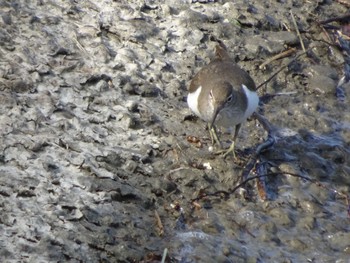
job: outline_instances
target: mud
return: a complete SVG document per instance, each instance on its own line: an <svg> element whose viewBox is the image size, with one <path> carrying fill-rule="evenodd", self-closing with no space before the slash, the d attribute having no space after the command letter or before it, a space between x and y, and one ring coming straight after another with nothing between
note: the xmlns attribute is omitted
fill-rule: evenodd
<svg viewBox="0 0 350 263"><path fill-rule="evenodd" d="M350 262L350 233L347 196L350 191L350 142L349 69L350 65L349 20L325 21L348 13L347 1L171 1L16 1L0 1L1 18L0 39L0 130L1 134L0 155L0 257L2 262L159 262L167 250L166 262ZM232 193L254 151L267 137L267 133L256 120L250 120L242 127L237 143L237 159L215 155L204 123L192 115L186 104L187 87L194 74L214 56L215 38L223 41L235 61L250 74L258 85L283 66L288 65L270 81L259 89L261 104L259 110L276 128L276 143L258 156L258 162L249 176L259 175L264 169L267 199L263 201L255 179ZM292 20L293 14L308 54L304 54ZM229 145L232 134L221 133L224 145ZM294 48L286 57L270 61L272 57ZM219 191L230 192L229 196L222 195L204 196ZM195 142L187 136L200 140Z"/></svg>

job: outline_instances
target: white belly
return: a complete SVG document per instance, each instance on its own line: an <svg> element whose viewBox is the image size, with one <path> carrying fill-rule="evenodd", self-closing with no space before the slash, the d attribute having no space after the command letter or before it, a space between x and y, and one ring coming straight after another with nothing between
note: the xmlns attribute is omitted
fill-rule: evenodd
<svg viewBox="0 0 350 263"><path fill-rule="evenodd" d="M195 92L191 93L188 94L187 98L187 102L189 107L197 116L201 117L201 115L198 108L198 97L201 91L202 87L200 85Z"/></svg>

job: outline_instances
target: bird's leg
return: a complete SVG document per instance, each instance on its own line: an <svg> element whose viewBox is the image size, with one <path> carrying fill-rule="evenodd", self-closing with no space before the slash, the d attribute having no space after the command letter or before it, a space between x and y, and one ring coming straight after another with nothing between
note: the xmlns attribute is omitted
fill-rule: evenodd
<svg viewBox="0 0 350 263"><path fill-rule="evenodd" d="M234 150L235 146L235 142L238 136L239 131L241 127L241 124L239 124L235 126L235 131L233 140L230 146L227 150L223 150L216 153L219 154L224 153L223 155L225 158L228 154L232 153L234 158L236 158L236 156Z"/></svg>
<svg viewBox="0 0 350 263"><path fill-rule="evenodd" d="M235 158L236 158L234 150L235 146L235 142L238 136L239 131L241 127L241 124L237 124L239 125L236 125L235 130L234 137L232 142L228 150L224 153L224 157L226 157L229 153L233 152L232 153L234 157Z"/></svg>
<svg viewBox="0 0 350 263"><path fill-rule="evenodd" d="M213 144L217 143L220 147L221 149L222 147L222 146L221 142L218 137L215 125L212 125L208 124L208 127L212 143Z"/></svg>

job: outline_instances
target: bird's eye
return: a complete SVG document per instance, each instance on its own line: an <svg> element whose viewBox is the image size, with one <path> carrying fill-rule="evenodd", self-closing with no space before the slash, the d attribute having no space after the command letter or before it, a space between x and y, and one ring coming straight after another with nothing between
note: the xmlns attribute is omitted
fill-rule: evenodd
<svg viewBox="0 0 350 263"><path fill-rule="evenodd" d="M231 102L233 98L232 94L227 98L227 102Z"/></svg>

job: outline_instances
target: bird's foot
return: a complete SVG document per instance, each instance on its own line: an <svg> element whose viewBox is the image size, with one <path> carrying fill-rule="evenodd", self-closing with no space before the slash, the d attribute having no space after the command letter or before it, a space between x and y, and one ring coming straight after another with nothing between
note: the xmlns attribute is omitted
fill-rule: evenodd
<svg viewBox="0 0 350 263"><path fill-rule="evenodd" d="M218 144L221 150L217 151L215 154L219 155L223 154L223 157L226 158L226 156L227 156L232 153L232 154L235 160L236 159L236 155L234 150L235 146L235 142L233 141L228 149L223 149L222 143L221 142L217 134L217 132L215 126L210 127L209 125L209 131L212 143L214 145L215 143Z"/></svg>
<svg viewBox="0 0 350 263"><path fill-rule="evenodd" d="M222 148L222 144L217 134L217 132L215 126L211 127L209 127L209 132L213 146L215 143L219 145L220 148Z"/></svg>
<svg viewBox="0 0 350 263"><path fill-rule="evenodd" d="M235 146L235 142L233 141L228 149L224 149L216 152L217 155L219 155L223 154L224 159L225 158L230 154L232 153L232 154L234 158L235 159L236 159L236 155L234 150Z"/></svg>

